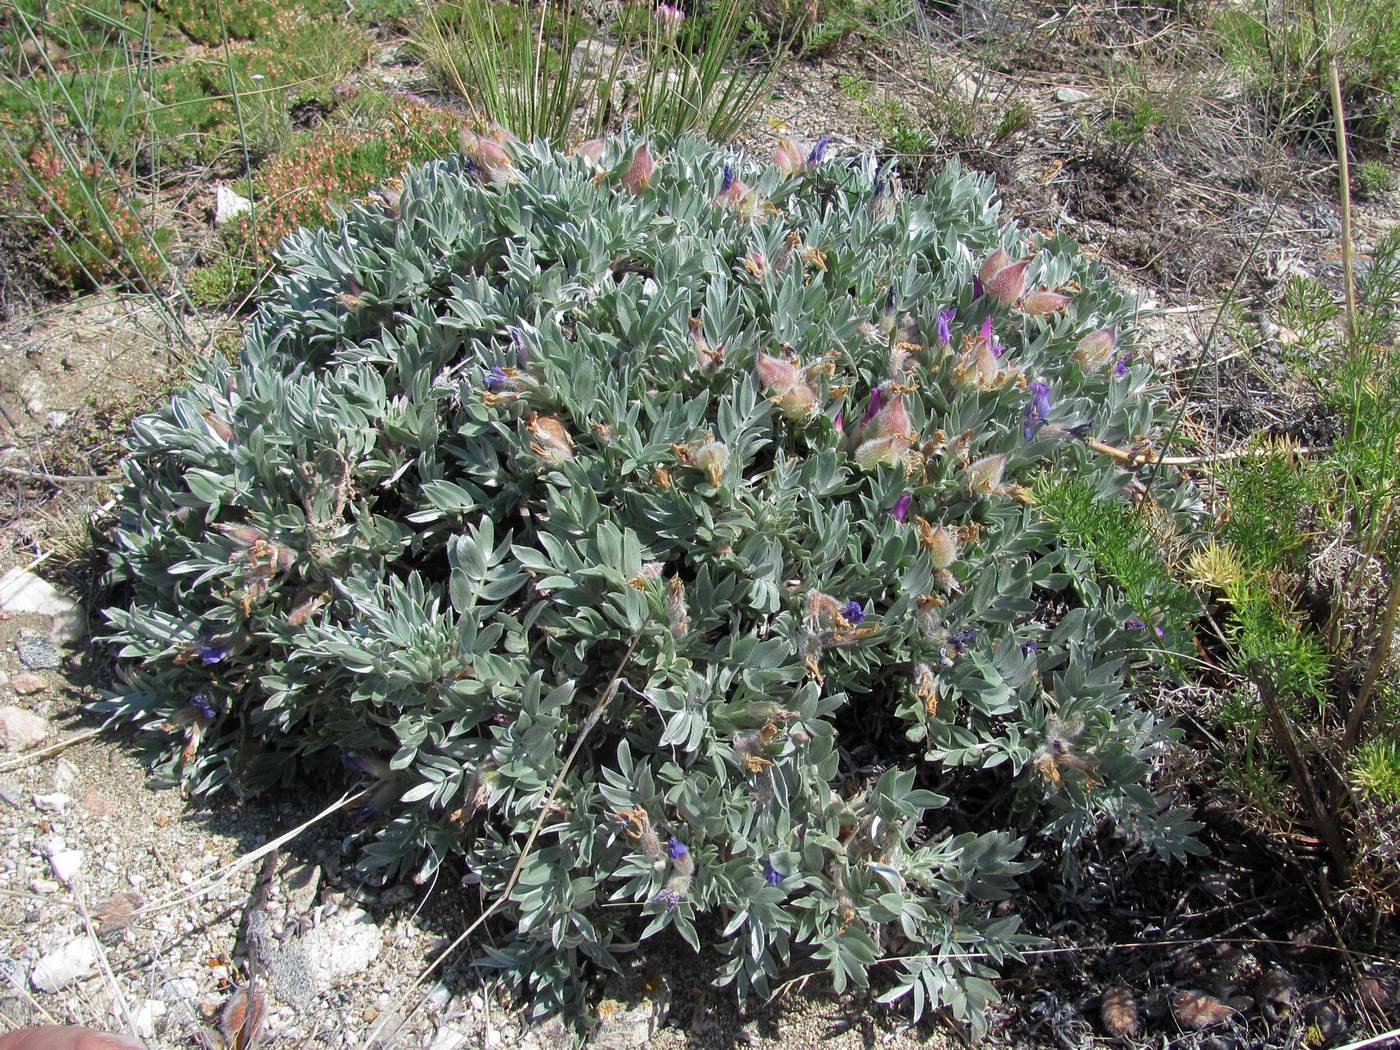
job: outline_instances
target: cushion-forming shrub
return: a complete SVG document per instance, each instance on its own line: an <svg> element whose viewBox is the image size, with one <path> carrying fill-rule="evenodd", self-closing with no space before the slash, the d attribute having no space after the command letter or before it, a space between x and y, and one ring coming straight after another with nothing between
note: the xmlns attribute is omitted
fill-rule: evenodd
<svg viewBox="0 0 1400 1050"><path fill-rule="evenodd" d="M1155 388L1125 347L1132 304L1068 244L1000 225L988 178L950 167L916 195L870 158L846 161L784 145L770 164L684 138L663 150L634 140L587 144L570 157L496 136L406 175L402 192L286 242L277 288L258 309L236 366L215 360L200 381L134 426L111 562L122 603L109 610L122 684L105 708L152 731L161 770L196 792L270 789L348 775L368 789L366 872L426 879L449 862L493 898L504 886L538 817L544 821L506 910L513 922L480 959L503 970L541 1012L571 1005L586 960L604 967L666 930L723 954L716 981L763 993L797 956L826 965L837 987L863 983L877 957L893 957L887 996L979 1023L997 963L1026 943L1015 916L992 911L1014 888L1027 831L1064 849L1106 826L1166 856L1186 852L1191 825L1148 791L1149 773L1171 734L1130 695L1129 664L1157 643L1149 610L1133 609L1109 585L1073 590L1081 569L1036 508L1027 483L1044 468L1075 472L1111 496L1131 479L1104 447L1131 445L1154 433Z"/></svg>

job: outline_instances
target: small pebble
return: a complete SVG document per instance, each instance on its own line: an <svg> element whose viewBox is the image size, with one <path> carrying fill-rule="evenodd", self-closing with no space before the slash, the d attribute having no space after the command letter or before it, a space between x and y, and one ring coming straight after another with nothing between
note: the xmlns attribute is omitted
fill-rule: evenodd
<svg viewBox="0 0 1400 1050"><path fill-rule="evenodd" d="M52 779L54 790L58 792L66 792L73 784L77 777L77 768L66 759L60 758L55 766Z"/></svg>
<svg viewBox="0 0 1400 1050"><path fill-rule="evenodd" d="M48 687L45 679L36 674L25 671L14 676L10 684L17 695L26 696L42 692Z"/></svg>
<svg viewBox="0 0 1400 1050"><path fill-rule="evenodd" d="M61 792L42 795L37 794L33 796L34 805L41 811L46 812L62 814L71 802L71 797Z"/></svg>

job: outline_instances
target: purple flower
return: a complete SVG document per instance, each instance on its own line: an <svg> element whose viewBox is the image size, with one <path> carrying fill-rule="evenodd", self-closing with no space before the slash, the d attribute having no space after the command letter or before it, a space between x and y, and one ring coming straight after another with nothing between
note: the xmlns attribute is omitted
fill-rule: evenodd
<svg viewBox="0 0 1400 1050"><path fill-rule="evenodd" d="M723 171L722 181L719 193L723 194L729 191L735 180L735 173L731 165L725 165Z"/></svg>
<svg viewBox="0 0 1400 1050"><path fill-rule="evenodd" d="M1159 625L1154 625L1153 630L1155 634L1158 638L1164 638L1165 634L1164 629Z"/></svg>
<svg viewBox="0 0 1400 1050"><path fill-rule="evenodd" d="M1032 439L1038 429L1045 421L1052 407L1048 384L1040 381L1034 381L1029 386L1031 393L1031 399L1026 406L1024 416L1023 438L1028 441Z"/></svg>
<svg viewBox="0 0 1400 1050"><path fill-rule="evenodd" d="M202 635L201 641L198 647L198 652L204 665L208 666L217 664L226 659L232 648L228 641L214 641L207 632Z"/></svg>
<svg viewBox="0 0 1400 1050"><path fill-rule="evenodd" d="M954 647L957 652L961 653L966 646L972 641L976 633L975 629L969 628L957 632L949 636L949 641Z"/></svg>
<svg viewBox="0 0 1400 1050"><path fill-rule="evenodd" d="M508 381L508 376L500 365L495 365L484 369L484 384L487 390L494 392L502 388Z"/></svg>
<svg viewBox="0 0 1400 1050"><path fill-rule="evenodd" d="M862 417L859 425L864 428L879 412L882 406L882 401L879 386L872 388L869 404L866 411Z"/></svg>
<svg viewBox="0 0 1400 1050"><path fill-rule="evenodd" d="M668 839L667 848L668 855L672 860L676 860L688 854L689 850L685 843L673 836Z"/></svg>
<svg viewBox="0 0 1400 1050"><path fill-rule="evenodd" d="M189 703L195 708L202 718L208 720L212 720L215 716L215 710L207 693L201 692L194 695L190 698Z"/></svg>
<svg viewBox="0 0 1400 1050"><path fill-rule="evenodd" d="M823 134L814 145L807 158L807 162L808 166L814 166L822 162L824 158L832 137L828 134Z"/></svg>
<svg viewBox="0 0 1400 1050"><path fill-rule="evenodd" d="M912 494L907 492L899 497L889 512L892 517L898 522L903 524L906 520L912 500Z"/></svg>
<svg viewBox="0 0 1400 1050"><path fill-rule="evenodd" d="M668 888L661 891L651 899L653 903L663 903L668 913L675 911L682 898L680 891Z"/></svg>
<svg viewBox="0 0 1400 1050"><path fill-rule="evenodd" d="M1133 354L1127 354L1117 359L1114 364L1113 369L1114 376L1120 378L1124 376L1133 358Z"/></svg>
<svg viewBox="0 0 1400 1050"><path fill-rule="evenodd" d="M950 322L956 317L956 308L950 308L939 312L937 319L937 338L940 344L946 346L951 344L951 337Z"/></svg>
<svg viewBox="0 0 1400 1050"><path fill-rule="evenodd" d="M1019 645L1023 655L1030 655L1038 651L1038 643L1034 640L1029 640Z"/></svg>
<svg viewBox="0 0 1400 1050"><path fill-rule="evenodd" d="M859 624L865 619L866 615L865 611L860 602L852 599L847 602L843 609L843 615L848 622L852 624Z"/></svg>
<svg viewBox="0 0 1400 1050"><path fill-rule="evenodd" d="M833 426L835 430L839 432L843 429L844 423L844 411L839 409L837 414L833 421Z"/></svg>
<svg viewBox="0 0 1400 1050"><path fill-rule="evenodd" d="M996 358L1001 358L1004 349L996 340L992 328L991 316L988 316L984 321L981 328L981 337Z"/></svg>
<svg viewBox="0 0 1400 1050"><path fill-rule="evenodd" d="M983 285L979 278L974 276L972 280L973 301L980 299L983 295L985 290Z"/></svg>
<svg viewBox="0 0 1400 1050"><path fill-rule="evenodd" d="M362 756L353 752L339 751L339 761L343 767L353 772L364 774L370 773L366 759Z"/></svg>
<svg viewBox="0 0 1400 1050"><path fill-rule="evenodd" d="M784 878L783 874L775 868L771 861L765 862L764 873L764 878L767 885L776 887L780 885Z"/></svg>
<svg viewBox="0 0 1400 1050"><path fill-rule="evenodd" d="M1123 625L1124 629L1131 630L1141 630L1146 628L1146 623L1140 619L1134 617L1130 617L1124 621Z"/></svg>
<svg viewBox="0 0 1400 1050"><path fill-rule="evenodd" d="M523 331L519 327L511 326L509 330L512 344L516 352L517 363L522 369L528 365L528 348L526 344Z"/></svg>

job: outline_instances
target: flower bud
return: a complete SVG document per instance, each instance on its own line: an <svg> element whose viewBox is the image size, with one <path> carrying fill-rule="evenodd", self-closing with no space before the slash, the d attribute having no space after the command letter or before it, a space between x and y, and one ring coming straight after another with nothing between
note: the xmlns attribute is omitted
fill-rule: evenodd
<svg viewBox="0 0 1400 1050"><path fill-rule="evenodd" d="M895 436L903 437L907 441L913 437L913 426L902 395L896 395L871 418L865 437L870 438L879 438Z"/></svg>
<svg viewBox="0 0 1400 1050"><path fill-rule="evenodd" d="M916 522L920 528L920 543L929 550L931 564L938 569L947 569L956 561L958 550L958 537L956 532L941 525L935 527L921 517L916 516Z"/></svg>
<svg viewBox="0 0 1400 1050"><path fill-rule="evenodd" d="M1020 308L1023 313L1035 316L1041 316L1053 314L1063 310L1070 300L1069 296L1043 289L1027 294L1021 301Z"/></svg>
<svg viewBox="0 0 1400 1050"><path fill-rule="evenodd" d="M766 391L772 396L786 415L795 419L808 415L816 405L816 395L806 380L806 376L796 364L784 358L762 353L758 356L756 367L760 381Z"/></svg>
<svg viewBox="0 0 1400 1050"><path fill-rule="evenodd" d="M541 459L554 464L574 460L572 439L561 422L556 417L536 415L527 424L527 429L537 440L529 446Z"/></svg>
<svg viewBox="0 0 1400 1050"><path fill-rule="evenodd" d="M656 166L647 146L644 142L635 152L628 168L621 177L622 184L631 193L638 194L644 190L650 182Z"/></svg>
<svg viewBox="0 0 1400 1050"><path fill-rule="evenodd" d="M1011 259L1005 250L998 246L984 261L978 272L977 277L984 286L999 272L1011 264Z"/></svg>
<svg viewBox="0 0 1400 1050"><path fill-rule="evenodd" d="M603 155L607 142L601 138L593 138L578 145L573 152L585 159L595 166L599 164Z"/></svg>
<svg viewBox="0 0 1400 1050"><path fill-rule="evenodd" d="M1006 454L998 454L981 458L968 465L964 470L969 493L973 496L980 496L1000 492L1002 488L1002 478L1007 458Z"/></svg>
<svg viewBox="0 0 1400 1050"><path fill-rule="evenodd" d="M880 465L894 466L901 463L910 446L910 440L906 435L892 434L887 436L874 438L862 442L856 449L854 455L855 462L861 469L869 471Z"/></svg>
<svg viewBox="0 0 1400 1050"><path fill-rule="evenodd" d="M718 488L729 463L730 453L726 445L711 438L703 442L693 454L693 464L705 471L712 485Z"/></svg>
<svg viewBox="0 0 1400 1050"><path fill-rule="evenodd" d="M1113 358L1117 350L1116 329L1111 325L1090 333L1080 341L1073 353L1074 358L1084 372L1092 374L1102 370Z"/></svg>
<svg viewBox="0 0 1400 1050"><path fill-rule="evenodd" d="M999 270L988 280L984 282L987 293L1004 306L1012 306L1022 295L1025 289L1025 272L1029 264L1030 260L1023 260L1010 264Z"/></svg>
<svg viewBox="0 0 1400 1050"><path fill-rule="evenodd" d="M679 7L666 2L662 2L657 5L653 13L660 37L664 40L669 42L675 39L686 16L684 11Z"/></svg>
<svg viewBox="0 0 1400 1050"><path fill-rule="evenodd" d="M774 154L773 163L784 175L792 175L802 172L806 166L806 158L802 151L792 139L784 137L779 140Z"/></svg>

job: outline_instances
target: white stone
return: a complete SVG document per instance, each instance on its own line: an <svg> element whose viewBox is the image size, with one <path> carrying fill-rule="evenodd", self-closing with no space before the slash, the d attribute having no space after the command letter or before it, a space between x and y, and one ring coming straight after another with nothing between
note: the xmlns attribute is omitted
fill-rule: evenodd
<svg viewBox="0 0 1400 1050"><path fill-rule="evenodd" d="M37 794L33 796L34 805L41 811L62 814L72 801L70 796L61 792L57 792L52 794L42 795Z"/></svg>
<svg viewBox="0 0 1400 1050"><path fill-rule="evenodd" d="M305 950L316 969L320 988L332 987L339 979L363 972L378 956L383 945L380 931L368 914L361 910L355 909L337 915L331 922L309 932L304 939Z"/></svg>
<svg viewBox="0 0 1400 1050"><path fill-rule="evenodd" d="M77 769L71 762L61 757L55 766L52 778L54 790L58 792L66 792L75 782L77 775Z"/></svg>
<svg viewBox="0 0 1400 1050"><path fill-rule="evenodd" d="M0 577L0 611L15 613L33 613L50 617L52 624L49 639L56 645L66 645L81 639L86 633L86 619L79 604L33 573L14 567Z"/></svg>
<svg viewBox="0 0 1400 1050"><path fill-rule="evenodd" d="M452 992L445 983L438 982L426 993L425 1004L431 1011L440 1011L445 1010L452 1000Z"/></svg>
<svg viewBox="0 0 1400 1050"><path fill-rule="evenodd" d="M53 429L58 429L65 425L69 418L69 412L60 410L52 410L47 413L47 419L49 427Z"/></svg>
<svg viewBox="0 0 1400 1050"><path fill-rule="evenodd" d="M1089 101L1092 97L1091 93L1071 87L1059 87L1055 93L1056 100L1061 103L1073 105Z"/></svg>
<svg viewBox="0 0 1400 1050"><path fill-rule="evenodd" d="M153 999L144 999L131 1011L131 1020L137 1037L146 1040L154 1039L156 1035L156 1022L168 1012L168 1006L159 1000Z"/></svg>
<svg viewBox="0 0 1400 1050"><path fill-rule="evenodd" d="M29 887L32 892L45 895L57 892L60 888L60 884L51 880L37 878L31 881Z"/></svg>
<svg viewBox="0 0 1400 1050"><path fill-rule="evenodd" d="M48 721L40 716L17 706L7 705L0 708L0 744L6 751L20 751L37 745L49 736L53 729Z"/></svg>
<svg viewBox="0 0 1400 1050"><path fill-rule="evenodd" d="M75 879L80 872L84 862L84 854L78 850L62 850L51 854L49 858L51 868L55 877L65 885L71 887Z"/></svg>
<svg viewBox="0 0 1400 1050"><path fill-rule="evenodd" d="M252 208L252 201L238 194L225 185L221 184L216 187L216 202L214 219L215 225L222 225L231 221L240 215L250 212Z"/></svg>
<svg viewBox="0 0 1400 1050"><path fill-rule="evenodd" d="M40 992L51 992L59 990L90 972L97 964L98 952L92 940L85 936L73 940L43 956L36 965L31 975L33 986Z"/></svg>
<svg viewBox="0 0 1400 1050"><path fill-rule="evenodd" d="M467 1033L452 1025L445 1025L437 1031L427 1050L464 1050L469 1044L469 1037Z"/></svg>
<svg viewBox="0 0 1400 1050"><path fill-rule="evenodd" d="M177 977L166 981L162 986L161 995L165 1000L173 1002L195 1003L199 994L199 988L196 980L189 977Z"/></svg>

